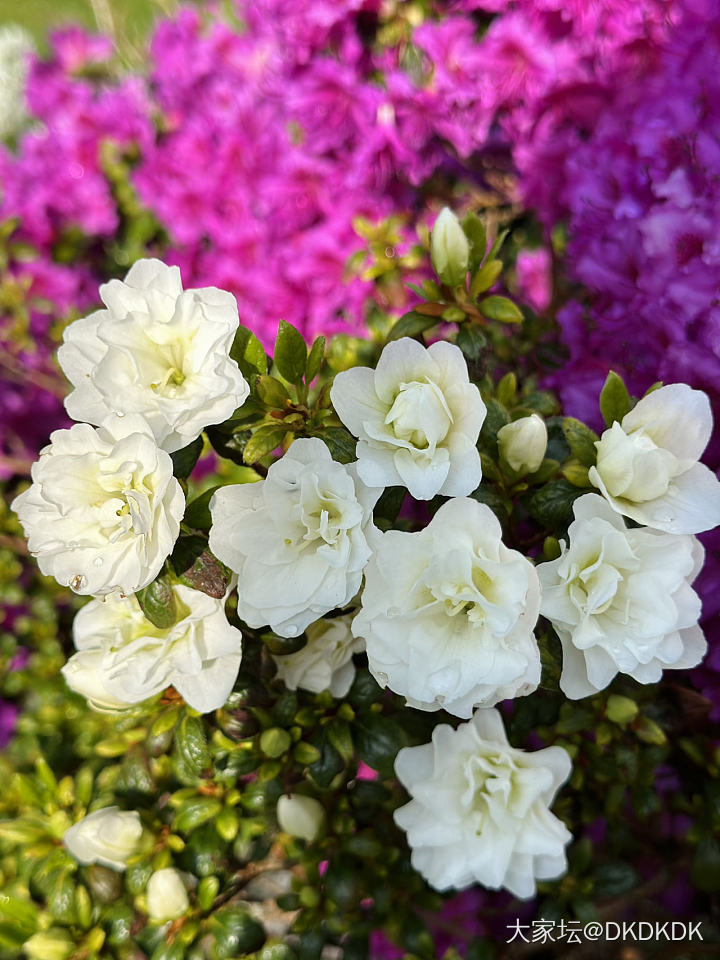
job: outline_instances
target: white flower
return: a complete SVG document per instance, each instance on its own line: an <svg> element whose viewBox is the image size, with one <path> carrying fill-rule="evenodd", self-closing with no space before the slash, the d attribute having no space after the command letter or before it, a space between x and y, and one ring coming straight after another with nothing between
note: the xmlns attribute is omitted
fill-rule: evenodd
<svg viewBox="0 0 720 960"><path fill-rule="evenodd" d="M74 642L79 652L72 656L62 671L69 686L88 698L90 705L98 709L118 709L150 698L172 685L192 708L204 713L222 707L231 691L240 666L242 633L228 623L224 610L224 601L182 585L175 585L174 591L179 617L174 625L165 629L157 628L144 616L136 598L94 600L78 611L73 624Z"/></svg>
<svg viewBox="0 0 720 960"><path fill-rule="evenodd" d="M527 899L535 893L535 879L555 879L568 868L564 848L572 837L564 824L549 811L555 794L571 773L571 760L563 748L554 746L530 753L509 746L499 712L492 709L477 710L470 722L461 724L456 730L445 724L434 727L431 743L398 751L394 771L413 799L394 813L395 822L405 831L412 851L411 863L436 890L461 889L477 883L494 890L505 888L519 898Z"/></svg>
<svg viewBox="0 0 720 960"><path fill-rule="evenodd" d="M229 353L239 322L236 301L230 293L214 288L183 291L179 269L152 259L135 262L124 281L114 280L100 287L100 296L107 307L69 325L64 332L64 343L58 351L58 362L74 388L64 403L71 418L99 425L110 412L142 414L147 420L160 447L171 453L197 439L205 426L226 420L247 398L250 389Z"/></svg>
<svg viewBox="0 0 720 960"><path fill-rule="evenodd" d="M377 532L372 522L372 510L381 491L367 489L357 478L355 466L334 462L325 444L317 438L296 439L286 454L270 467L267 478L259 483L227 486L214 493L210 505L213 523L209 539L211 552L238 574L238 616L251 627L269 626L281 636L297 636L312 622L334 608L346 605L358 591L371 549L368 540Z"/></svg>
<svg viewBox="0 0 720 960"><path fill-rule="evenodd" d="M179 871L173 868L163 868L153 873L148 882L146 891L148 912L152 922L159 924L174 920L182 916L187 910L189 906L188 894Z"/></svg>
<svg viewBox="0 0 720 960"><path fill-rule="evenodd" d="M542 588L541 611L552 623L563 645L563 667L559 686L570 699L583 698L605 688L619 671L642 683L657 682L664 667L689 668L699 663L708 647L698 623L702 603L690 585L702 566L704 551L696 537L667 534L645 529L626 529L623 520L600 495L587 494L574 502L575 521L569 526L569 548L563 541L561 557L537 567Z"/></svg>
<svg viewBox="0 0 720 960"><path fill-rule="evenodd" d="M711 529L720 523L720 482L708 467L698 462L709 440L712 430L712 416L707 395L684 384L673 384L660 388L643 397L621 422L614 422L597 443L597 466L589 469L589 478L616 511L642 524L674 534L692 534Z"/></svg>
<svg viewBox="0 0 720 960"><path fill-rule="evenodd" d="M300 688L316 693L328 691L336 698L345 697L352 684L355 674L355 669L352 659L353 654L364 649L363 641L353 638L348 617L339 617L329 620L320 620L307 627L307 643L303 648L292 654L274 657L278 676L291 691Z"/></svg>
<svg viewBox="0 0 720 960"><path fill-rule="evenodd" d="M82 819L67 830L63 837L63 844L71 855L81 863L86 865L98 863L119 871L125 871L127 862L137 850L142 833L142 827L139 815L136 811L120 811L118 807L112 806L95 811Z"/></svg>
<svg viewBox="0 0 720 960"><path fill-rule="evenodd" d="M544 459L547 447L548 435L544 420L534 413L529 416L516 420L501 427L497 435L499 450L502 457L513 470L519 473L533 473L538 470Z"/></svg>
<svg viewBox="0 0 720 960"><path fill-rule="evenodd" d="M292 794L280 796L277 803L276 813L279 825L284 832L307 841L311 842L317 837L324 819L324 808L316 799L303 795Z"/></svg>
<svg viewBox="0 0 720 960"><path fill-rule="evenodd" d="M403 338L385 346L375 370L359 367L337 374L331 390L332 402L340 419L359 440L357 450L359 476L369 486L404 485L415 499L427 500L438 494L449 496L466 496L478 487L481 477L480 457L475 445L487 411L477 387L469 382L466 362L459 348L446 342L437 342L426 348L410 338Z"/></svg>
<svg viewBox="0 0 720 960"><path fill-rule="evenodd" d="M4 139L20 132L27 119L25 92L29 57L35 50L35 45L31 36L22 26L12 23L0 28L0 139Z"/></svg>
<svg viewBox="0 0 720 960"><path fill-rule="evenodd" d="M28 538L30 552L36 557L41 571L80 594L100 596L115 592L130 595L153 581L176 542L185 505L182 489L173 475L171 456L157 447L147 424L140 416L109 416L97 430L85 423L53 432L38 461L31 467L32 486L12 502Z"/></svg>
<svg viewBox="0 0 720 960"><path fill-rule="evenodd" d="M448 207L444 207L438 216L431 231L431 259L434 270L443 283L453 287L463 283L468 270L470 249L468 240L457 217Z"/></svg>
<svg viewBox="0 0 720 960"><path fill-rule="evenodd" d="M353 633L365 639L370 670L377 681L405 697L411 706L426 710L444 709L457 716L469 718L475 705L490 706L504 699L532 693L540 681L540 655L533 633L539 610L539 582L533 565L518 552L503 546L499 521L486 505L464 498L445 502L425 529L418 533L386 532L367 568L361 610L353 622Z"/></svg>

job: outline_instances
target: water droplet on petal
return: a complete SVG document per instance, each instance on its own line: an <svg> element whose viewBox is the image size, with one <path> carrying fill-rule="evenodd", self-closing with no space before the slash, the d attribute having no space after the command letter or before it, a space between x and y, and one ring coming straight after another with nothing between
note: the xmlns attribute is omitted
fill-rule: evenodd
<svg viewBox="0 0 720 960"><path fill-rule="evenodd" d="M81 590L87 583L87 580L85 576L80 574L72 576L69 585L73 590L77 591Z"/></svg>
<svg viewBox="0 0 720 960"><path fill-rule="evenodd" d="M99 557L96 557L93 562L96 567L101 567L103 564L103 559Z"/></svg>
<svg viewBox="0 0 720 960"><path fill-rule="evenodd" d="M382 672L378 672L376 678L381 685L387 685L388 679L388 675Z"/></svg>
<svg viewBox="0 0 720 960"><path fill-rule="evenodd" d="M395 606L388 607L387 615L390 617L396 617L400 615L402 611L399 607Z"/></svg>
<svg viewBox="0 0 720 960"><path fill-rule="evenodd" d="M294 637L298 635L299 631L297 627L293 625L288 626L286 631L289 637Z"/></svg>

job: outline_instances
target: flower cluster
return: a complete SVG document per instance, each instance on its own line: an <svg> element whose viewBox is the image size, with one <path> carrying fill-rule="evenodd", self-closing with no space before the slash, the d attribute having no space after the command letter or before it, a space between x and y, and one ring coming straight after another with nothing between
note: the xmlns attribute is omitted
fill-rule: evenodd
<svg viewBox="0 0 720 960"><path fill-rule="evenodd" d="M701 606L692 586L704 553L693 535L720 522L720 484L698 460L710 437L711 419L706 396L681 384L659 387L633 405L619 377L611 374L599 400L609 428L600 436L568 417L562 428L571 453L584 460L564 469L587 494L574 501L574 520L556 558L538 564L505 544L502 522L486 501L482 463L520 497L536 475L553 477L560 464L546 457L550 436L544 418L521 407L517 419L497 424L502 405L471 381L465 355L457 343L393 338L372 368L354 367L311 391L323 368L324 338L308 350L299 332L288 323L280 324L271 372L260 342L238 323L233 297L217 289L182 290L178 269L153 260L135 263L124 282L113 281L100 291L107 308L68 327L59 360L73 383L67 411L90 421L56 433L33 470L33 483L14 504L42 570L92 600L74 619L75 654L62 669L68 684L96 710L115 712L170 691L200 713L221 709L232 695L241 662L243 634L264 637L278 677L288 688L345 698L355 680L354 654L364 651L371 676L422 714L444 711L469 723L434 727L432 743L400 750L395 771L413 799L394 816L407 835L415 868L438 890L481 884L530 898L538 881L564 872L569 831L548 809L570 770L570 757L559 745L532 753L510 747L495 703L532 694L541 680L541 651L535 631L540 613L552 623L563 646L560 690L579 699L606 688L619 671L645 684L659 680L663 669L695 666L707 649L698 621ZM454 298L458 342L466 345L474 310L490 324L515 323L517 307L500 297L478 295L487 266L476 219L460 222L445 210L432 233L433 260L445 305ZM65 844L78 860L122 867L131 815L99 811L70 829ZM242 434L241 459L257 466L251 481L221 485L186 505L182 486L199 454L203 430L219 452L231 453ZM182 876L162 869L148 882L148 914L157 925L179 917L190 904ZM317 836L323 811L310 796L279 802L277 820L288 835L311 841ZM435 510L417 529L392 529L396 513L378 527L393 487ZM260 748L270 759L283 755L293 741L287 731L271 726L260 737ZM493 410L495 460L486 453L488 411ZM98 837L95 821L104 815L118 824ZM504 377L500 395L509 398L516 388ZM647 526L627 529L621 514ZM431 311L428 329L443 318Z"/></svg>

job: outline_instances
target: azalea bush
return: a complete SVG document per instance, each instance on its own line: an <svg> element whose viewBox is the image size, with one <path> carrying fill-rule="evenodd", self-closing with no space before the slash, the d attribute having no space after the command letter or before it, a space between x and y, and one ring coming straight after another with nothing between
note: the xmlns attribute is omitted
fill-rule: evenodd
<svg viewBox="0 0 720 960"><path fill-rule="evenodd" d="M2 794L0 952L45 960L80 958L366 957L393 950L409 957L492 956L508 938L502 920L527 916L525 902L547 921L624 918L634 902L654 896L672 917L674 871L684 871L701 895L717 888L717 751L693 726L692 691L674 673L697 665L707 651L694 584L705 555L696 535L720 523L720 482L700 461L713 425L707 396L682 384L659 385L637 398L612 371L597 400L606 427L600 434L563 412L554 394L538 388L534 356L553 332L493 289L502 272L503 235L489 239L482 218L443 210L432 227L430 254L434 275L416 289L417 305L339 369L323 335L308 343L294 326L281 320L271 356L238 317L235 298L218 288L184 289L179 269L148 258L99 289L104 308L67 326L57 360L72 386L65 405L75 424L56 431L12 504L42 574L57 581L75 645L64 665L55 630L36 642L48 667L2 765L7 785ZM461 890L488 892L471 910L471 929L450 941L440 919L444 902ZM699 918L709 939L715 922L709 900ZM211 474L199 466L210 449L215 462Z"/></svg>

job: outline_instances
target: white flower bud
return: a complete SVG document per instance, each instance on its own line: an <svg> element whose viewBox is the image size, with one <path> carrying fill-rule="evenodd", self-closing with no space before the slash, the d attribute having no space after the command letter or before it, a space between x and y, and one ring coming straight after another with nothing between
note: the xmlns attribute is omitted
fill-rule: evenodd
<svg viewBox="0 0 720 960"><path fill-rule="evenodd" d="M281 796L278 801L276 811L278 822L282 830L290 835L311 842L316 838L324 819L324 810L321 804L313 798L302 795L291 794Z"/></svg>
<svg viewBox="0 0 720 960"><path fill-rule="evenodd" d="M518 473L533 473L538 470L544 458L547 447L548 434L544 420L536 413L507 424L500 429L497 436L500 455L511 468Z"/></svg>
<svg viewBox="0 0 720 960"><path fill-rule="evenodd" d="M449 286L454 287L463 283L468 270L470 249L468 240L457 217L449 208L445 207L440 213L436 220L431 233L431 258L433 267L438 277Z"/></svg>
<svg viewBox="0 0 720 960"><path fill-rule="evenodd" d="M81 863L87 865L97 863L119 871L124 871L128 860L136 851L142 834L142 827L139 815L136 811L120 811L118 807L112 806L98 810L88 815L68 829L63 836L63 843L70 854Z"/></svg>
<svg viewBox="0 0 720 960"><path fill-rule="evenodd" d="M151 920L158 925L178 918L184 914L189 906L188 895L180 873L173 868L164 868L153 873L148 883L146 892L148 912Z"/></svg>

